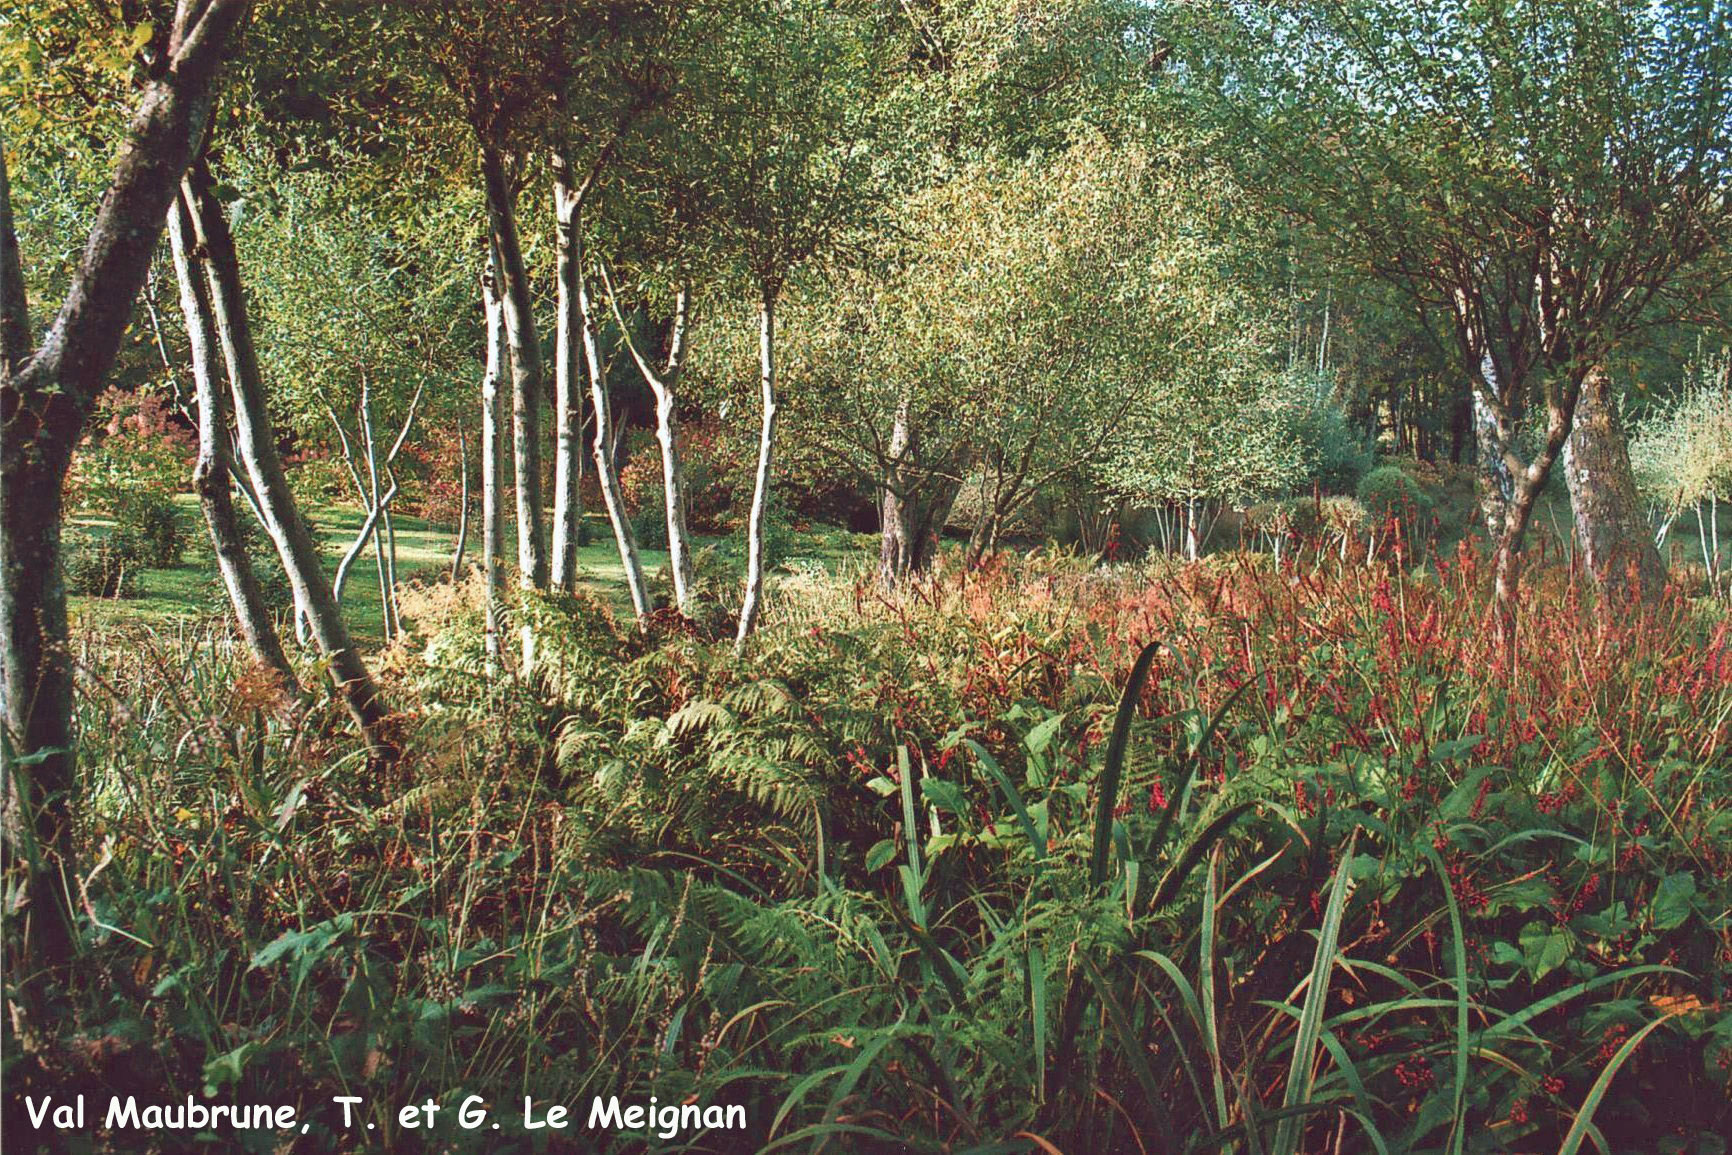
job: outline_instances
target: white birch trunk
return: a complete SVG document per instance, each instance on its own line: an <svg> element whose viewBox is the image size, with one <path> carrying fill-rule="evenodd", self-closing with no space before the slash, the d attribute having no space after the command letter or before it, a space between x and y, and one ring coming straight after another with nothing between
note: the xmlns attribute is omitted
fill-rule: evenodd
<svg viewBox="0 0 1732 1155"><path fill-rule="evenodd" d="M666 363L659 373L652 367L633 340L614 287L604 268L602 272L613 311L629 353L655 399L657 423L656 435L663 468L665 520L667 528L670 563L676 606L688 618L694 609L694 576L686 509L685 484L678 423L678 385L685 357L690 311L690 288L682 285L676 296L675 314Z"/></svg>
<svg viewBox="0 0 1732 1155"><path fill-rule="evenodd" d="M238 446L271 535L312 634L328 663L330 675L377 757L392 758L396 750L382 738L381 725L388 712L352 640L322 568L322 559L292 497L278 454L240 284L238 264L225 212L211 191L208 171L199 163L185 185L230 382L238 432Z"/></svg>
<svg viewBox="0 0 1732 1155"><path fill-rule="evenodd" d="M626 510L615 467L612 419L604 368L599 348L598 324L582 268L581 233L577 233L578 255L577 289L581 313L584 353L590 383L594 424L594 459L604 503L614 532L635 617L640 629L644 627L651 609L635 538Z"/></svg>
<svg viewBox="0 0 1732 1155"><path fill-rule="evenodd" d="M179 197L168 213L168 233L188 339L197 402L198 454L192 479L208 527L219 571L242 635L256 658L279 676L290 693L298 696L302 690L286 655L245 548L231 494L232 466L229 453L228 404L217 379L216 335L208 297L195 272L191 233L193 226Z"/></svg>
<svg viewBox="0 0 1732 1155"><path fill-rule="evenodd" d="M760 615L765 581L765 538L776 421L778 414L774 352L774 300L766 293L760 308L760 331L759 338L761 403L761 429L753 496L748 525L748 562L744 598L736 641L736 651L742 650Z"/></svg>
<svg viewBox="0 0 1732 1155"><path fill-rule="evenodd" d="M483 569L486 607L485 646L489 671L496 671L501 655L502 607L502 556L505 538L504 490L505 486L505 458L503 408L504 343L502 309L497 288L497 265L491 254L482 280L487 336L486 367L482 385L481 446Z"/></svg>
<svg viewBox="0 0 1732 1155"><path fill-rule="evenodd" d="M579 238L581 197L568 181L569 167L556 160L554 197L557 233L557 315L555 366L556 456L551 568L552 587L569 592L575 588L577 576L577 553L582 515L581 494L583 464L582 393L578 380L579 336L583 323L579 298L581 247Z"/></svg>

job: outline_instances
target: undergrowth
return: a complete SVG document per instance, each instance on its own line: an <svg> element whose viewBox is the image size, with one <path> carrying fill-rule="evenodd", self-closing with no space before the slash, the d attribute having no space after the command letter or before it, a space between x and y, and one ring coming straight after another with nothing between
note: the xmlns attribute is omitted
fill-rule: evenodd
<svg viewBox="0 0 1732 1155"><path fill-rule="evenodd" d="M1067 557L1008 561L883 597L863 578L793 577L745 661L671 617L644 638L595 602L553 597L515 605L511 624L537 636L535 672L489 670L474 588L431 587L404 600L409 632L377 659L410 755L381 774L330 711L293 712L223 635L105 634L81 642L84 943L72 980L6 1028L9 1097L75 1088L298 1105L314 1126L295 1149L541 1149L547 1132L402 1131L395 1105L479 1094L506 1120L525 1096L573 1107L572 1150L1153 1151L1719 1151L1732 1128L1727 752L1732 706L1732 640L1726 623L1675 598L1652 610L1598 616L1558 571L1532 573L1513 637L1493 630L1478 556L1466 549L1420 574L1383 559L1281 566L1244 555L1187 567L1097 569ZM584 1131L592 1096L744 1105L749 1131L656 1135ZM363 1144L328 1106L345 1093L380 1130Z"/></svg>

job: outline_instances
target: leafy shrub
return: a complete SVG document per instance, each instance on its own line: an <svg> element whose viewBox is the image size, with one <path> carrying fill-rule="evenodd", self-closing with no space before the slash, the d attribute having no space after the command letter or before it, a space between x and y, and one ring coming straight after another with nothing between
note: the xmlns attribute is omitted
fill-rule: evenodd
<svg viewBox="0 0 1732 1155"><path fill-rule="evenodd" d="M1369 472L1360 481L1355 495L1373 521L1380 522L1398 518L1408 525L1413 525L1430 512L1433 504L1421 487L1398 466L1383 465Z"/></svg>
<svg viewBox="0 0 1732 1155"><path fill-rule="evenodd" d="M99 397L91 425L94 432L76 451L68 480L67 500L70 507L112 516L128 495L140 490L168 495L178 491L187 480L197 444L187 427L176 422L172 409L162 397L153 393L129 393L110 388Z"/></svg>
<svg viewBox="0 0 1732 1155"><path fill-rule="evenodd" d="M668 549L669 539L665 509L660 501L645 504L631 520L634 535L640 548L654 550Z"/></svg>
<svg viewBox="0 0 1732 1155"><path fill-rule="evenodd" d="M143 566L140 539L129 533L117 531L109 534L79 533L68 537L63 564L68 593L101 598L127 598L135 595L137 575Z"/></svg>
<svg viewBox="0 0 1732 1155"><path fill-rule="evenodd" d="M138 560L149 568L171 568L179 565L187 544L186 528L178 508L168 494L158 489L134 488L120 492L113 500L113 514L120 531L135 542Z"/></svg>

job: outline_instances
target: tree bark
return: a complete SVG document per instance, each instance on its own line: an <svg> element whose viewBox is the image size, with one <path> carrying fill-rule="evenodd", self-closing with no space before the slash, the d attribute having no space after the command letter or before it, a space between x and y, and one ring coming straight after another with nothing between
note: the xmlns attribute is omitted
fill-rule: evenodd
<svg viewBox="0 0 1732 1155"><path fill-rule="evenodd" d="M1503 448L1513 433L1486 401L1478 389L1473 389L1471 401L1471 415L1480 472L1478 495L1481 519L1490 541L1499 542L1503 538L1507 513L1514 494L1514 479L1503 456ZM1487 352L1481 359L1480 373L1488 390L1494 395L1500 394L1497 370L1491 355Z"/></svg>
<svg viewBox="0 0 1732 1155"><path fill-rule="evenodd" d="M238 431L238 448L272 537L314 641L326 659L332 681L378 759L391 759L397 754L384 737L383 723L388 711L350 635L325 574L320 554L293 498L279 456L240 281L238 260L225 212L213 192L208 166L202 159L193 166L184 185L230 381Z"/></svg>
<svg viewBox="0 0 1732 1155"><path fill-rule="evenodd" d="M502 307L498 286L497 262L490 242L488 260L482 281L487 336L486 365L482 386L481 441L483 568L486 607L485 648L489 670L497 670L501 652L503 582L501 561L505 542L505 458L503 404L504 343Z"/></svg>
<svg viewBox="0 0 1732 1155"><path fill-rule="evenodd" d="M554 164L554 198L557 233L557 319L555 361L555 410L557 423L551 577L553 587L568 592L575 588L582 509L581 492L584 453L583 440L582 390L579 384L580 333L584 324L579 299L582 255L579 236L581 195L571 184L569 166L557 155Z"/></svg>
<svg viewBox="0 0 1732 1155"><path fill-rule="evenodd" d="M615 437L604 364L600 355L598 322L582 268L583 255L581 233L574 230L578 256L577 293L581 313L584 354L590 384L594 426L593 454L603 499L615 537L636 620L641 630L651 610L635 537L626 509L618 478Z"/></svg>
<svg viewBox="0 0 1732 1155"><path fill-rule="evenodd" d="M604 267L603 278L624 343L641 376L655 398L657 425L656 435L663 467L664 510L676 607L688 617L693 610L694 575L686 510L685 483L677 415L679 378L684 364L690 311L690 288L682 284L676 295L674 321L665 365L659 373L641 353L630 333L630 327L618 303L618 295Z"/></svg>
<svg viewBox="0 0 1732 1155"><path fill-rule="evenodd" d="M1579 542L1588 572L1602 595L1602 605L1608 608L1631 600L1650 601L1658 598L1665 585L1665 571L1640 502L1629 457L1627 439L1618 417L1609 375L1597 365L1586 373L1563 460Z"/></svg>
<svg viewBox="0 0 1732 1155"><path fill-rule="evenodd" d="M516 498L519 580L523 588L544 590L548 587L549 567L541 507L541 447L540 424L542 364L526 270L515 220L514 198L499 151L489 146L482 149L482 165L512 381L513 449Z"/></svg>
<svg viewBox="0 0 1732 1155"><path fill-rule="evenodd" d="M450 580L454 584L459 580L467 544L470 491L466 435L463 426L459 422L458 433L460 456L460 508L450 569Z"/></svg>
<svg viewBox="0 0 1732 1155"><path fill-rule="evenodd" d="M187 333L197 403L198 451L192 479L212 542L217 564L241 635L258 661L274 672L291 695L300 696L301 688L284 650L242 538L231 490L233 469L229 454L228 408L224 389L218 382L215 327L209 299L195 271L192 237L193 226L184 203L178 197L168 214L168 233Z"/></svg>
<svg viewBox="0 0 1732 1155"><path fill-rule="evenodd" d="M765 292L761 298L759 345L761 403L760 440L748 526L748 561L744 598L736 640L736 651L743 651L746 640L755 627L761 612L766 566L766 532L775 432L778 415L776 368L774 353L775 323L775 302L773 293Z"/></svg>
<svg viewBox="0 0 1732 1155"><path fill-rule="evenodd" d="M66 880L76 876L73 833L74 793L73 671L67 644L67 606L61 562L62 491L74 448L117 353L182 173L208 122L215 74L248 9L247 0L212 0L197 6L183 0L176 13L165 69L144 88L84 251L56 320L34 354L3 158L0 162L0 635L0 705L7 733L0 749L0 844L7 874L23 866L27 907L13 971L23 983L70 960L75 920Z"/></svg>

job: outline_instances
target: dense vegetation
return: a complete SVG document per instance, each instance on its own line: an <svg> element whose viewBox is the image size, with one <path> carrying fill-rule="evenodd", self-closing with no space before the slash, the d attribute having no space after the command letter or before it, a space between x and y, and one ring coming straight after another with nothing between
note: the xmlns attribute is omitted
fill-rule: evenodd
<svg viewBox="0 0 1732 1155"><path fill-rule="evenodd" d="M1732 275L1732 6L1715 3L1139 3L1128 0L686 0L45 3L0 7L0 629L4 634L4 1127L22 1149L1101 1151L1724 1151L1732 1128L1732 635L1718 496L1732 485L1732 401L1724 308ZM134 1132L105 1122L106 1097L293 1106L294 1129ZM695 1122L586 1124L613 1099L696 1107ZM84 1092L93 1118L69 1129L41 1112ZM568 1129L525 1127L523 1103L569 1108ZM398 1113L428 1100L444 1112L429 1133ZM712 1105L744 1109L743 1129L700 1117Z"/></svg>

